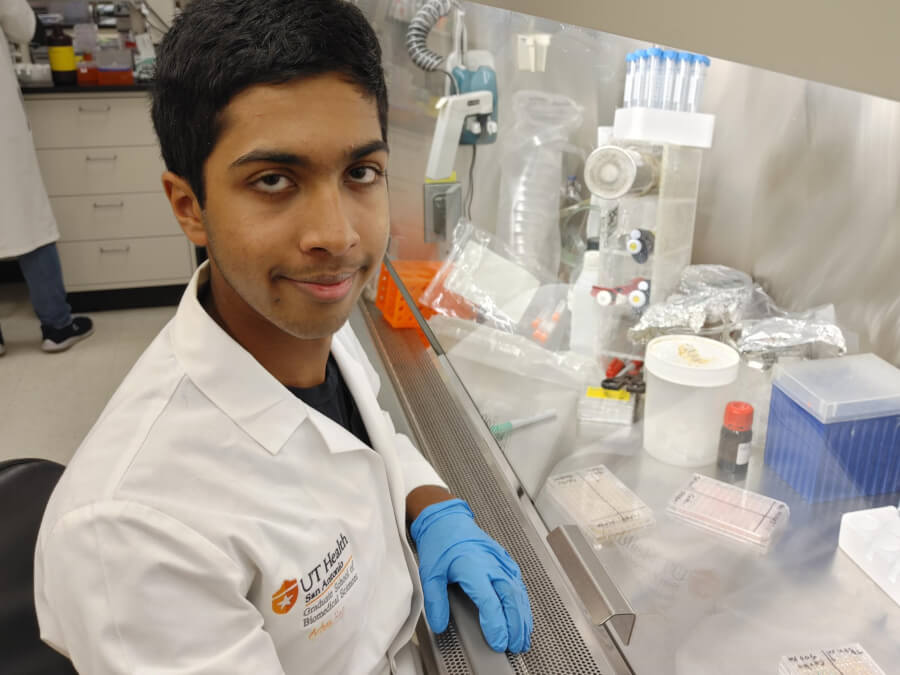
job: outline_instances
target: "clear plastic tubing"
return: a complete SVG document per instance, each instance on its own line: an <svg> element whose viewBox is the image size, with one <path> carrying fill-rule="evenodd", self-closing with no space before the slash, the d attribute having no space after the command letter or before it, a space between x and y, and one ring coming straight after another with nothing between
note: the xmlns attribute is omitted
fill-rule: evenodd
<svg viewBox="0 0 900 675"><path fill-rule="evenodd" d="M705 80L707 70L710 64L710 60L707 56L697 55L694 59L691 70L689 89L687 100L687 110L691 112L698 112L702 96L703 87Z"/></svg>
<svg viewBox="0 0 900 675"><path fill-rule="evenodd" d="M635 80L633 84L632 95L632 106L646 106L647 99L645 95L648 80L649 58L647 50L638 50L635 54L637 64Z"/></svg>
<svg viewBox="0 0 900 675"><path fill-rule="evenodd" d="M663 96L662 108L668 110L674 110L674 102L673 97L675 90L675 84L678 67L678 62L679 52L672 50L665 50L664 55Z"/></svg>
<svg viewBox="0 0 900 675"><path fill-rule="evenodd" d="M664 71L665 66L663 49L658 48L652 48L648 50L649 61L648 100L647 107L656 108L663 108L663 103Z"/></svg>
<svg viewBox="0 0 900 675"><path fill-rule="evenodd" d="M626 74L623 101L623 107L632 107L632 100L633 86L636 78L637 64L636 52L632 52L627 55L626 60Z"/></svg>
<svg viewBox="0 0 900 675"><path fill-rule="evenodd" d="M679 53L680 59L678 62L673 99L674 105L673 109L677 111L686 111L688 108L688 99L689 87L693 65L695 60L695 55L688 53Z"/></svg>

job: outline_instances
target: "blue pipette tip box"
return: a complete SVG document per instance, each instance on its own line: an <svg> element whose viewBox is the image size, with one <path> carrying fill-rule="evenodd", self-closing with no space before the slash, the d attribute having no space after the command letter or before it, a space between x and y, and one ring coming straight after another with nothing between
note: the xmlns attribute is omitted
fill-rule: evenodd
<svg viewBox="0 0 900 675"><path fill-rule="evenodd" d="M871 353L793 363L784 365L773 384L764 462L808 502L819 502L900 492L900 370Z"/></svg>

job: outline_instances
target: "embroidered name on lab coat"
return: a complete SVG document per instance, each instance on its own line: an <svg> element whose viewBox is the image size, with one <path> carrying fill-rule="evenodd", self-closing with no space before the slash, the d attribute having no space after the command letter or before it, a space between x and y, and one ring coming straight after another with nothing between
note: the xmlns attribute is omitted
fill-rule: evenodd
<svg viewBox="0 0 900 675"><path fill-rule="evenodd" d="M297 602L302 590L304 606L302 613L304 628L312 626L323 619L337 607L358 581L358 576L347 536L341 532L336 538L334 549L324 553L320 562L296 579L286 579L272 597L272 609L277 614L288 614ZM333 619L342 617L343 609ZM314 633L320 632L315 628Z"/></svg>

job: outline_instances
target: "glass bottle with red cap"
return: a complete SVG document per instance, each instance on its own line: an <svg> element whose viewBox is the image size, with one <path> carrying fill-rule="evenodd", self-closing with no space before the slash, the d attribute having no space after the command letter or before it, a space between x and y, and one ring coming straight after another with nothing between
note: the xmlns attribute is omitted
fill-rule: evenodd
<svg viewBox="0 0 900 675"><path fill-rule="evenodd" d="M744 478L746 474L751 451L753 408L749 403L738 401L731 401L726 406L718 451L718 465L719 469L732 475L736 478Z"/></svg>

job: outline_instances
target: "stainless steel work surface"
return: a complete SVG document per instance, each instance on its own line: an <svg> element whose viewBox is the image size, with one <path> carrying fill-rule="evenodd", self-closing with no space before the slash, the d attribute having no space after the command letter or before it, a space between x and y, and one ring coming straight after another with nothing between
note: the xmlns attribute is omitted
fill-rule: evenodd
<svg viewBox="0 0 900 675"><path fill-rule="evenodd" d="M391 411L400 428L408 427L420 448L457 495L470 503L480 526L506 548L521 567L531 602L535 628L529 653L499 655L489 650L482 639L473 606L458 593L451 598L452 616L450 629L437 637L426 630L417 632L427 662L436 673L451 675L469 673L535 675L627 674L631 672L606 629L592 626L542 538L546 533L522 490L517 490L516 482L490 436L446 361L424 347L413 330L392 330L373 306L364 302L351 320L374 360L383 377L382 404Z"/></svg>
<svg viewBox="0 0 900 675"><path fill-rule="evenodd" d="M559 463L555 472L604 464L653 509L657 524L594 550L599 560L637 614L631 643L622 649L636 673L658 675L669 673L700 675L776 673L781 656L859 642L887 673L900 673L900 608L837 547L841 513L897 502L898 495L808 505L764 465L760 456L753 457L746 480L735 484L785 502L790 506L790 522L767 554L758 553L750 546L729 540L679 521L666 513L667 502L697 472L715 477L715 466L684 469L660 463L642 451L638 426L627 440L605 447L602 441ZM564 521L544 494L537 503L550 528Z"/></svg>

